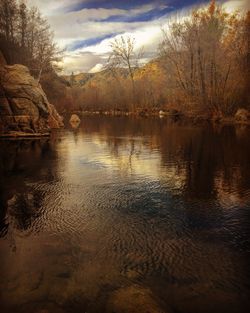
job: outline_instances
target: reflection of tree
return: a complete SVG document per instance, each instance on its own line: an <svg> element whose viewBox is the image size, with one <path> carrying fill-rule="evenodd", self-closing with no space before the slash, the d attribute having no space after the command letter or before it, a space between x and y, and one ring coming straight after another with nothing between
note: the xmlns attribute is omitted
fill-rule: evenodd
<svg viewBox="0 0 250 313"><path fill-rule="evenodd" d="M149 119L109 118L100 116L86 119L83 123L83 129L85 133L93 133L101 135L99 140L105 142L110 149L110 154L118 160L127 149L128 160L133 167L133 159L130 157L143 149L155 150L159 150L162 166L162 173L166 173L175 166L177 179L185 180L184 193L188 199L197 198L203 199L216 197L218 175L223 181L223 185L231 186L239 191L250 187L249 175L250 169L250 150L243 147L248 147L248 139L247 130L239 135L234 127L223 127L219 130L206 125L202 126L191 126L178 122L155 119ZM140 140L134 140L137 136Z"/></svg>
<svg viewBox="0 0 250 313"><path fill-rule="evenodd" d="M236 200L246 203L249 199L244 191L250 189L249 173L250 169L250 151L247 147L249 138L248 130L239 132L233 127L225 127L218 130L208 126L188 126L165 120L153 119L134 119L123 117L112 118L103 116L97 117L88 117L82 121L80 128L74 133L74 138L77 145L81 145L82 134L97 140L105 151L108 162L118 168L123 175L138 172L143 175L145 169L160 181L161 188L165 188L168 193L174 189L185 198L186 210L194 213L193 203L205 204L226 198L228 194L233 193ZM49 182L57 179L57 173L58 157L53 146L53 141L37 141L0 142L0 231L3 236L7 231L9 221L5 220L9 200L14 198L10 213L12 217L18 220L13 223L18 229L27 229L39 215L41 203L42 194L37 194L25 183L30 182ZM157 153L157 163L151 163L150 153ZM22 212L21 217L18 212Z"/></svg>
<svg viewBox="0 0 250 313"><path fill-rule="evenodd" d="M203 129L195 139L194 141L192 137L188 144L183 149L186 166L186 183L185 190L187 195L192 197L199 198L210 198L214 190L214 178L216 174L217 162L218 161L214 153L214 148L213 146L217 144L216 139L210 133Z"/></svg>
<svg viewBox="0 0 250 313"><path fill-rule="evenodd" d="M48 182L54 180L57 175L57 155L53 146L53 141L45 139L41 140L7 141L0 142L0 235L5 236L8 231L10 220L12 225L21 230L26 230L31 226L32 222L42 214L41 210L43 194L39 191L32 188L26 183L38 182ZM8 221L6 218L8 210Z"/></svg>
<svg viewBox="0 0 250 313"><path fill-rule="evenodd" d="M142 213L147 216L147 220L154 218L161 227L166 228L166 215L168 220L173 217L172 223L178 236L182 236L186 229L199 234L199 240L209 240L224 241L231 246L232 244L238 249L249 249L249 232L247 227L249 223L249 215L245 209L249 207L250 201L249 195L250 185L249 173L250 167L249 130L239 132L233 127L224 127L218 129L208 125L200 126L192 126L165 120L150 119L109 118L100 116L83 121L84 133L93 134L108 150L108 158L112 159L123 175L133 173L139 168L139 174L145 175L145 184L140 180L140 187L133 189L134 193L141 191L143 197L138 201L133 202L133 207L124 205L123 210L138 214ZM234 215L234 221L226 218L223 209L223 202L233 195ZM151 163L151 152L157 153L158 162ZM154 193L153 185L158 178L156 186L160 187L160 191ZM230 208L231 203L226 201L226 208ZM144 167L144 161L151 169ZM172 211L169 217L169 207ZM153 177L147 176L148 172ZM200 234L204 231L204 236Z"/></svg>
<svg viewBox="0 0 250 313"><path fill-rule="evenodd" d="M211 197L213 192L217 193L216 182L218 179L219 173L223 173L222 176L225 184L233 186L236 182L238 191L245 189L250 187L249 182L249 178L247 174L250 170L250 151L246 149L247 145L246 141L244 142L236 137L234 128L227 127L229 128L223 128L218 134L211 129L203 130L198 137L197 140L190 143L190 149L186 156L187 163L189 170L187 173L187 179L186 192L197 197Z"/></svg>

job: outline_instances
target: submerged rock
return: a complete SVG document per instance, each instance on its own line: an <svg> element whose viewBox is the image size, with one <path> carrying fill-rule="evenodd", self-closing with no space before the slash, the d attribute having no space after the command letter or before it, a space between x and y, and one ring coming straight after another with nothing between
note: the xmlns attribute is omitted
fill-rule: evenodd
<svg viewBox="0 0 250 313"><path fill-rule="evenodd" d="M141 287L137 285L132 285L130 286L119 289L112 294L108 302L107 307L107 312L124 313L129 313L133 312L142 313L148 312L149 313L167 313L171 311L167 311L161 309L159 305L153 297L153 295L149 289Z"/></svg>
<svg viewBox="0 0 250 313"><path fill-rule="evenodd" d="M0 104L0 131L1 135L9 135L13 134L17 135L30 134L44 134L49 132L51 128L58 128L63 126L62 118L59 115L53 105L49 103L47 98L39 83L31 76L28 68L19 64L10 66L6 65L2 65L0 71L0 95L1 99Z"/></svg>

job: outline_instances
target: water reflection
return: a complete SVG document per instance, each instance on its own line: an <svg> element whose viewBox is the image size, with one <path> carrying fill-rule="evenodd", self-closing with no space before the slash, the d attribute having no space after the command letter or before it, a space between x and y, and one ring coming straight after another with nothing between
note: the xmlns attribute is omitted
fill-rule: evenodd
<svg viewBox="0 0 250 313"><path fill-rule="evenodd" d="M36 218L40 216L43 196L43 192L29 188L29 183L33 181L44 181L46 182L53 181L55 177L56 167L55 161L52 166L48 166L50 162L57 159L56 152L51 147L51 142L47 139L43 140L11 141L4 141L0 142L0 177L1 181L0 188L0 203L1 207L0 228L0 235L4 236L7 234L10 223L16 228L22 231L28 230L33 224Z"/></svg>
<svg viewBox="0 0 250 313"><path fill-rule="evenodd" d="M1 282L0 287L3 312L88 312L172 312L249 312L249 283L248 266L250 247L249 243L250 205L250 168L249 129L226 127L220 129L209 126L192 126L166 120L95 117L84 119L79 127L54 134L50 140L22 141L0 141L1 169L0 206L0 231L2 238L0 245Z"/></svg>

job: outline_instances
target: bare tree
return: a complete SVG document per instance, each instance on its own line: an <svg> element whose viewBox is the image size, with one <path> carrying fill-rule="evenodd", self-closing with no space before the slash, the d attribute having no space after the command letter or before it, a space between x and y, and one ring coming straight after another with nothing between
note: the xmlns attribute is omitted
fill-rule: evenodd
<svg viewBox="0 0 250 313"><path fill-rule="evenodd" d="M14 41L14 36L16 19L14 18L16 17L17 5L15 0L1 0L0 3L0 30L4 35L7 41L15 42Z"/></svg>
<svg viewBox="0 0 250 313"><path fill-rule="evenodd" d="M120 38L116 38L110 45L112 50L108 60L108 68L114 71L118 68L124 68L128 70L128 74L131 82L132 90L132 108L134 112L136 108L136 95L134 75L135 70L138 68L140 59L142 58L143 53L142 49L136 54L135 47L135 39L129 36L126 37L122 36Z"/></svg>
<svg viewBox="0 0 250 313"><path fill-rule="evenodd" d="M0 48L4 50L8 54L10 63L21 63L29 67L34 76L36 76L39 83L43 71L51 69L57 69L56 65L61 59L61 54L54 42L53 34L46 19L42 17L38 9L34 8L29 9L23 0L17 2L14 0L0 0Z"/></svg>
<svg viewBox="0 0 250 313"><path fill-rule="evenodd" d="M237 41L237 34L239 30L239 18L237 14L227 14L221 7L216 5L215 1L211 1L209 7L205 9L198 9L193 12L191 16L184 20L171 23L163 32L163 40L160 47L161 56L172 65L175 78L180 89L180 94L184 95L186 100L192 105L195 103L203 112L208 111L214 115L226 114L233 110L235 103L235 86L241 84L241 80L238 72L239 66L236 66L236 59L232 49L235 45Z"/></svg>
<svg viewBox="0 0 250 313"><path fill-rule="evenodd" d="M17 27L18 29L17 31L20 38L20 44L21 48L24 48L26 46L27 40L27 34L28 16L28 10L26 5L24 2L20 2L18 10L18 23Z"/></svg>

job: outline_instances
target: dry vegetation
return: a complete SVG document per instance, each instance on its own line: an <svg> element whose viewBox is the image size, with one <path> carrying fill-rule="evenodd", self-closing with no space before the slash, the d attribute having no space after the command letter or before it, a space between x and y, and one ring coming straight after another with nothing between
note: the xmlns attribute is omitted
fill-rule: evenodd
<svg viewBox="0 0 250 313"><path fill-rule="evenodd" d="M249 78L250 58L249 54L250 46L250 11L245 15L238 13L227 13L213 0L207 8L193 10L187 18L174 21L170 19L168 25L162 31L162 41L159 45L158 53L152 61L140 67L141 52L137 53L135 49L135 41L130 37L121 37L111 43L112 50L105 69L101 72L93 74L83 73L75 75L60 77L54 72L54 65L59 56L48 25L35 8L29 9L22 2L18 5L15 0L9 1L1 0L0 11L0 47L9 63L17 62L27 65L36 77L40 79L50 101L54 103L60 112L75 111L90 111L95 112L118 111L148 114L162 110L175 110L184 114L202 115L217 118L234 115L238 108L249 108Z"/></svg>
<svg viewBox="0 0 250 313"><path fill-rule="evenodd" d="M194 10L187 19L169 21L169 25L162 30L163 38L159 46L159 55L153 60L140 68L138 62L139 56L134 52L134 39L122 37L111 44L112 51L106 69L100 73L79 79L79 75L67 78L72 87L71 93L78 110L105 111L115 110L141 112L157 112L161 110L176 110L185 114L209 116L216 119L221 117L234 115L239 107L249 108L249 68L250 16L249 12L244 16L236 12L230 14L226 12L212 1L208 8Z"/></svg>

